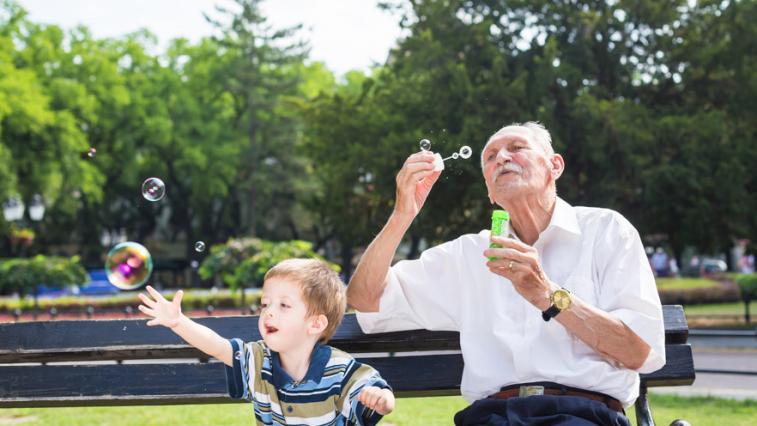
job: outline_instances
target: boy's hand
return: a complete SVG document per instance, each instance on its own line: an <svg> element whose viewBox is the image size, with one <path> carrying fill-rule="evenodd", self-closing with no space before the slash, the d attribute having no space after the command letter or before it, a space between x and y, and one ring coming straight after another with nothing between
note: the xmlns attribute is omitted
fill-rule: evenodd
<svg viewBox="0 0 757 426"><path fill-rule="evenodd" d="M383 416L392 412L395 406L395 399L391 390L385 388L381 388L373 386L368 386L363 389L358 397L358 401L362 403L366 408L374 410Z"/></svg>
<svg viewBox="0 0 757 426"><path fill-rule="evenodd" d="M175 295L172 302L167 301L158 291L148 285L146 289L152 298L143 293L139 293L139 297L144 305L139 305L138 309L152 319L147 322L147 326L162 325L169 328L173 328L177 326L182 315L180 305L183 295L183 291L179 290Z"/></svg>

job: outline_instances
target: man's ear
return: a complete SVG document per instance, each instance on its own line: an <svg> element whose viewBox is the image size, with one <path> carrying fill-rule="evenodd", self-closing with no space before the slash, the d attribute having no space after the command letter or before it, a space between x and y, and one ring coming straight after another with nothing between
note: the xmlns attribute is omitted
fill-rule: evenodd
<svg viewBox="0 0 757 426"><path fill-rule="evenodd" d="M325 329L328 325L328 319L324 314L319 314L312 317L310 321L310 325L308 329L308 333L312 335L320 335Z"/></svg>
<svg viewBox="0 0 757 426"><path fill-rule="evenodd" d="M563 173L565 167L565 163L563 157L559 154L554 154L550 160L550 166L552 178L556 181Z"/></svg>

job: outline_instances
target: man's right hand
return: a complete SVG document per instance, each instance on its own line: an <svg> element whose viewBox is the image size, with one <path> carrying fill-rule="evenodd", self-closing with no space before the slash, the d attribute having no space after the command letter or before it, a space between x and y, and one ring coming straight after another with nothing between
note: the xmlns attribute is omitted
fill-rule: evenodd
<svg viewBox="0 0 757 426"><path fill-rule="evenodd" d="M169 328L173 328L177 326L182 316L181 307L181 302L183 295L183 291L179 290L174 296L173 301L169 302L155 289L148 285L146 288L152 298L143 293L139 293L139 297L144 305L141 305L137 308L146 315L153 318L147 322L147 326L162 325Z"/></svg>
<svg viewBox="0 0 757 426"><path fill-rule="evenodd" d="M434 154L428 151L423 151L410 155L397 175L396 180L397 185L396 194L396 202L394 210L396 214L406 215L413 218L419 213L428 196L432 187L441 174L441 171L434 171Z"/></svg>

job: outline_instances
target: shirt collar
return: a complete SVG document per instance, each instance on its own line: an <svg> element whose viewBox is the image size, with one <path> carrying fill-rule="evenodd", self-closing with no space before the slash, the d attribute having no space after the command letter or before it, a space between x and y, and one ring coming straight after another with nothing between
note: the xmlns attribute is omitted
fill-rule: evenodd
<svg viewBox="0 0 757 426"><path fill-rule="evenodd" d="M310 362L307 373L300 383L304 383L308 381L313 381L318 384L321 381L325 368L331 356L331 347L317 342L313 349ZM280 389L287 385L291 385L295 382L287 372L282 368L278 352L270 351L271 355L271 362L274 386L278 389Z"/></svg>
<svg viewBox="0 0 757 426"><path fill-rule="evenodd" d="M575 208L563 200L559 197L557 197L554 211L547 229L551 227L556 227L580 236L581 232L576 215Z"/></svg>
<svg viewBox="0 0 757 426"><path fill-rule="evenodd" d="M576 215L575 208L557 196L554 210L547 228L539 235L544 234L553 228L559 228L575 235L581 236L581 232ZM508 235L518 241L521 241L519 237L515 234L512 227L512 223L508 221Z"/></svg>

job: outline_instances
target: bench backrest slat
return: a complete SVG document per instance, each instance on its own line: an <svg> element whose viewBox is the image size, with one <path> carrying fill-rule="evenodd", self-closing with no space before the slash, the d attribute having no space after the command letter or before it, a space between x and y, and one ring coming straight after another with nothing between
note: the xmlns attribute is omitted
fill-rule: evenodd
<svg viewBox="0 0 757 426"><path fill-rule="evenodd" d="M0 407L37 406L177 404L227 402L223 365L217 362L199 363L195 359L204 357L167 329L160 327L147 327L144 319L135 320L81 321L62 321L0 324L0 364L9 364L0 367ZM362 333L354 315L348 315L330 344L349 352L378 369L400 396L430 396L458 394L464 360L459 353L437 352L444 350L459 350L459 334L452 332L435 332L420 330L366 335ZM665 306L665 319L668 363L662 370L641 377L646 386L658 386L691 384L695 377L690 345L686 343L688 328L680 306ZM197 320L225 336L241 338L246 341L259 339L256 317L210 317ZM161 363L86 364L91 361L147 359L156 360L163 358L189 358L189 362L165 361ZM84 361L84 365L12 365L25 362L63 362ZM403 356L359 355L367 352L376 353L398 352ZM436 351L436 353L418 353L418 351Z"/></svg>

